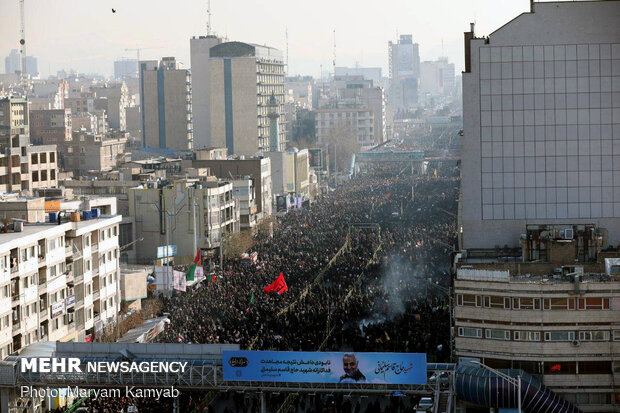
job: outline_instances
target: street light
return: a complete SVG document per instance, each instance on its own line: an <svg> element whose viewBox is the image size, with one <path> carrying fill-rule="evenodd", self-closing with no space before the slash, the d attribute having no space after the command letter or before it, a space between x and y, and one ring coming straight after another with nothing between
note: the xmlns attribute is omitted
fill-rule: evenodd
<svg viewBox="0 0 620 413"><path fill-rule="evenodd" d="M514 386L516 386L518 391L518 412L521 413L522 411L521 407L522 403L521 397L521 375L519 374L516 379L503 373L488 366L476 360L468 360L468 362L474 363L487 370L507 381Z"/></svg>

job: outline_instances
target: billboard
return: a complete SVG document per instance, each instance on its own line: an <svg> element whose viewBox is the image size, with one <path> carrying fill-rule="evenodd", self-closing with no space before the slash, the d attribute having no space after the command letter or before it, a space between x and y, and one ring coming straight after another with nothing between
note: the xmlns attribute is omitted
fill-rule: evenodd
<svg viewBox="0 0 620 413"><path fill-rule="evenodd" d="M169 245L165 246L158 246L157 249L157 258L163 258L175 256L177 255L177 245Z"/></svg>
<svg viewBox="0 0 620 413"><path fill-rule="evenodd" d="M223 351L223 373L224 381L294 382L307 383L366 384L426 384L427 377L426 368L426 354L420 353L363 353L317 352L267 351Z"/></svg>
<svg viewBox="0 0 620 413"><path fill-rule="evenodd" d="M312 168L319 170L323 169L323 153L321 148L312 148L308 150L309 154L309 166Z"/></svg>

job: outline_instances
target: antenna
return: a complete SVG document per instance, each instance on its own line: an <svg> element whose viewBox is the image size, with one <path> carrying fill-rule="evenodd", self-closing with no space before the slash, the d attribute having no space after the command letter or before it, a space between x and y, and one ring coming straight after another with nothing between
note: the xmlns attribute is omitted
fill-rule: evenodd
<svg viewBox="0 0 620 413"><path fill-rule="evenodd" d="M286 67L286 72L288 75L289 71L289 50L288 33L288 29L286 26L285 31L286 49L286 63L285 61Z"/></svg>
<svg viewBox="0 0 620 413"><path fill-rule="evenodd" d="M211 35L211 1L209 0L207 0L207 36Z"/></svg>
<svg viewBox="0 0 620 413"><path fill-rule="evenodd" d="M20 46L21 56L21 73L22 83L24 87L24 95L28 94L27 93L27 83L26 60L26 50L25 27L25 0L19 0L20 22L20 38L19 42L21 47Z"/></svg>
<svg viewBox="0 0 620 413"><path fill-rule="evenodd" d="M336 32L334 28L333 33L333 62L334 78L335 80L336 72Z"/></svg>
<svg viewBox="0 0 620 413"><path fill-rule="evenodd" d="M445 56L444 51L444 41L442 37L441 44L442 57Z"/></svg>

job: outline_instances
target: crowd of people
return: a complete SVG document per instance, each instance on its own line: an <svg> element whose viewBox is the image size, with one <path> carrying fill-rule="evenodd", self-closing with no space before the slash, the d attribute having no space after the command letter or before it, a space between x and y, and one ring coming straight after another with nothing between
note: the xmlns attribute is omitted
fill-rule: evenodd
<svg viewBox="0 0 620 413"><path fill-rule="evenodd" d="M241 349L313 351L396 352L426 353L429 361L446 362L450 356L449 312L450 254L456 247L456 215L458 194L458 170L453 166L436 165L437 173L413 177L409 168L396 164L371 167L332 192L318 199L306 210L295 210L279 218L272 235L257 239L254 250L259 254L256 265L246 266L234 257L225 260L223 271L212 280L208 278L198 287L162 299L162 311L170 314L170 323L157 341L180 343L238 343ZM413 400L373 398L363 402L339 397L320 397L298 396L294 403L297 412L407 412L413 404ZM221 397L208 408L220 411L258 411L259 405L255 398ZM262 290L283 273L289 290L282 294L268 294ZM181 399L182 411L190 411L201 401L201 395L184 393ZM271 395L268 402L275 406L283 401L281 396Z"/></svg>

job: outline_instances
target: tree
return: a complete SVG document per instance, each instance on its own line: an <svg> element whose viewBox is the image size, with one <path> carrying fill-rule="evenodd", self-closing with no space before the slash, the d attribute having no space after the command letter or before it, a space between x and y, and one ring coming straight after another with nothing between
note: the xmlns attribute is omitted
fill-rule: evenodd
<svg viewBox="0 0 620 413"><path fill-rule="evenodd" d="M329 154L330 162L333 171L342 170L346 170L351 160L351 156L358 153L360 151L360 147L357 141L357 133L352 124L343 119L341 119L332 126L331 126L327 135L326 142L329 147Z"/></svg>

